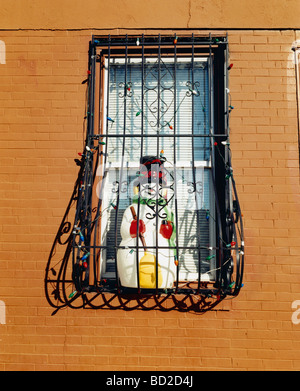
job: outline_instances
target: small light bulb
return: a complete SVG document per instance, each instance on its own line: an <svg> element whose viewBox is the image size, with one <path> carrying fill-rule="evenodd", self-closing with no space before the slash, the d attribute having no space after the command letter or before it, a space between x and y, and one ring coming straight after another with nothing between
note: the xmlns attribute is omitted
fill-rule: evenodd
<svg viewBox="0 0 300 391"><path fill-rule="evenodd" d="M76 296L74 295L78 292L76 290L72 292L69 296L69 298L72 298L74 296Z"/></svg>
<svg viewBox="0 0 300 391"><path fill-rule="evenodd" d="M88 258L88 256L91 254L89 252L85 254L81 259L83 261Z"/></svg>
<svg viewBox="0 0 300 391"><path fill-rule="evenodd" d="M216 255L212 255L207 257L206 256L206 260L210 260L214 258L215 256Z"/></svg>
<svg viewBox="0 0 300 391"><path fill-rule="evenodd" d="M174 255L174 262L175 266L178 266L179 262L176 255Z"/></svg>

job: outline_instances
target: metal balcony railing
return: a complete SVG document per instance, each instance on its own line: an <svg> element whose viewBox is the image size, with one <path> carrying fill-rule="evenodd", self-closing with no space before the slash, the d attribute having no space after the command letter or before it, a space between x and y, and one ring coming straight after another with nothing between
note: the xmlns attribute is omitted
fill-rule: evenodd
<svg viewBox="0 0 300 391"><path fill-rule="evenodd" d="M110 303L107 295L123 298L138 300L139 304L148 297L186 297L221 300L227 296L237 296L242 286L244 257L244 243L242 218L232 166L229 133L229 120L232 109L229 86L230 65L227 37L209 36L131 36L94 36L90 43L88 77L83 83L87 85L86 134L83 150L75 161L79 168L74 190L51 250L46 270L45 287L49 303L58 309L64 306L78 307L88 305L99 308ZM102 296L102 304L95 304L98 296Z"/></svg>

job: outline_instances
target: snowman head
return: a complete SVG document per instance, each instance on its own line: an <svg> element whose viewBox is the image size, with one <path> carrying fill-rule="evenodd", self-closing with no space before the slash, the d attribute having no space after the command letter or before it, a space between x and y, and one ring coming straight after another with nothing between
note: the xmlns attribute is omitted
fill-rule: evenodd
<svg viewBox="0 0 300 391"><path fill-rule="evenodd" d="M165 161L165 159L161 157L153 156L145 156L140 159L140 169L138 173L138 177L134 183L134 193L136 194L140 193L140 196L144 198L151 198L153 199L166 198L167 194L166 186L167 184L166 177L166 173L163 165Z"/></svg>

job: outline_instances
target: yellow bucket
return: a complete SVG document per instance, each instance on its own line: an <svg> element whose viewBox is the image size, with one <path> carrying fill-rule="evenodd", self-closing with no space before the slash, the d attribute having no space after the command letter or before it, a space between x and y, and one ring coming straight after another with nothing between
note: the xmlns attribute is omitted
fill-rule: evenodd
<svg viewBox="0 0 300 391"><path fill-rule="evenodd" d="M149 253L145 252L144 256L141 258L139 266L139 277L140 287L143 288L156 288L156 260L154 255ZM162 285L162 281L163 279L160 265L158 263L158 288Z"/></svg>

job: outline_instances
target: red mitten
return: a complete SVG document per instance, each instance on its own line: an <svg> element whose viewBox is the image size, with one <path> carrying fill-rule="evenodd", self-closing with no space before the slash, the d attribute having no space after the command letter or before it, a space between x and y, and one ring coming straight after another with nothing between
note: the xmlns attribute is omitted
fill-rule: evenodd
<svg viewBox="0 0 300 391"><path fill-rule="evenodd" d="M131 223L130 230L130 234L132 238L135 238L137 235L137 220L133 220ZM143 220L139 220L139 234L144 234L146 230L145 223L144 224Z"/></svg>
<svg viewBox="0 0 300 391"><path fill-rule="evenodd" d="M172 235L173 231L173 226L171 221L163 220L159 231L162 236L167 239L170 239Z"/></svg>

